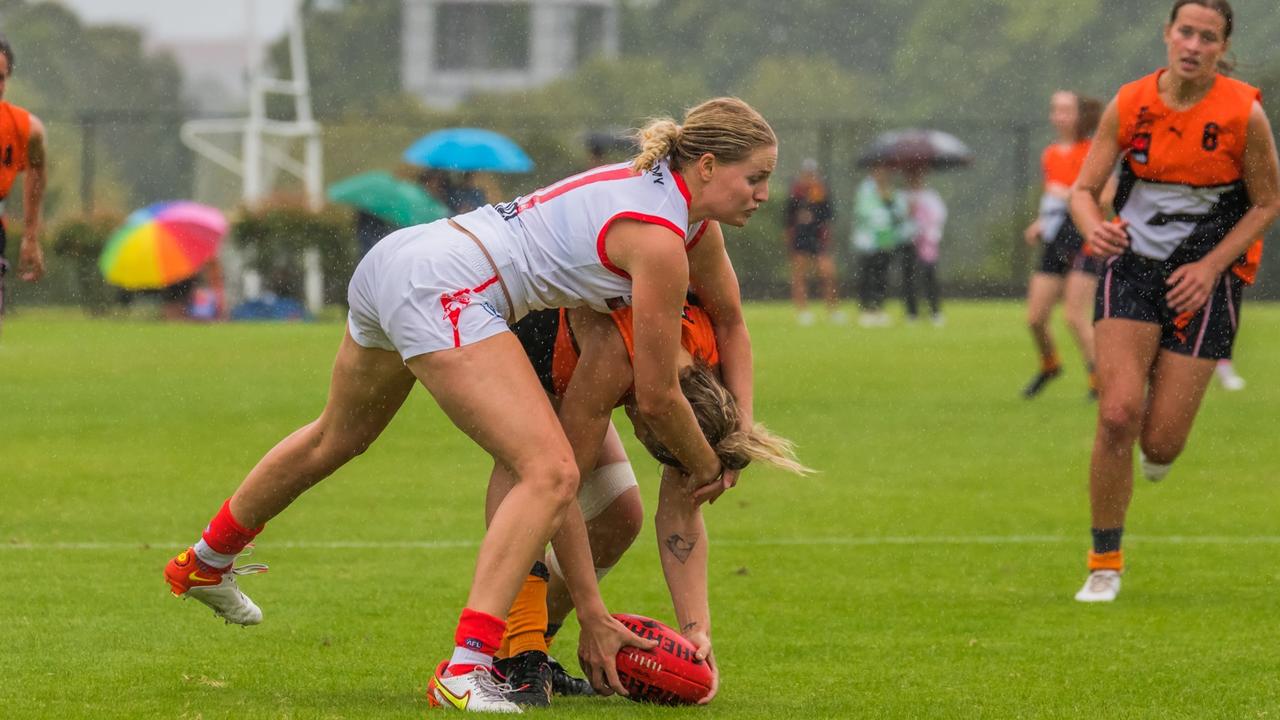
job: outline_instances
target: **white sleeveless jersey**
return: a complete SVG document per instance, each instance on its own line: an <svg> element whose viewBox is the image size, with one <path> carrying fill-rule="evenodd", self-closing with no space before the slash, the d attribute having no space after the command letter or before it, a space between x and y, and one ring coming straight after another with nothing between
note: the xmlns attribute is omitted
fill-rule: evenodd
<svg viewBox="0 0 1280 720"><path fill-rule="evenodd" d="M630 275L610 262L605 249L605 235L613 222L620 219L638 220L666 227L684 240L687 249L691 249L708 226L705 220L692 229L689 225L690 194L684 181L664 160L646 172L635 172L628 163L604 166L570 177L512 201L484 207L453 219L472 233L487 247L512 297L512 321L532 310L586 305L601 313L631 304L632 284Z"/></svg>

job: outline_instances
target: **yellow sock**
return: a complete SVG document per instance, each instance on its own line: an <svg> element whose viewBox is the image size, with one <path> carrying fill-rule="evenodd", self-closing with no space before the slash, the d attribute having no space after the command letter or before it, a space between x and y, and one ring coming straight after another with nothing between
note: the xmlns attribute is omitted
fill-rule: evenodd
<svg viewBox="0 0 1280 720"><path fill-rule="evenodd" d="M546 600L548 583L546 570L542 563L536 563L533 571L526 577L523 585L508 615L506 631L498 657L511 657L530 650L548 651L545 635L548 621Z"/></svg>

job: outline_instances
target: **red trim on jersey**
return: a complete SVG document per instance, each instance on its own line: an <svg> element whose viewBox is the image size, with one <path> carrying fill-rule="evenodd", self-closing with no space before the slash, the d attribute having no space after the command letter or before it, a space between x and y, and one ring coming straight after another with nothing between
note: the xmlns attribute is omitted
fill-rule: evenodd
<svg viewBox="0 0 1280 720"><path fill-rule="evenodd" d="M628 219L658 225L666 228L678 235L683 243L686 233L669 220L658 216L629 211L624 211L614 215L605 222L598 235L597 242L597 252L602 265L619 276L628 279L632 278L629 274L611 262L607 255L605 244L607 232L614 221L621 219Z"/></svg>
<svg viewBox="0 0 1280 720"><path fill-rule="evenodd" d="M640 174L629 167L609 169L597 169L563 181L560 185L534 192L517 206L517 213L533 206L553 199L580 187L598 182L633 178Z"/></svg>
<svg viewBox="0 0 1280 720"><path fill-rule="evenodd" d="M676 171L673 168L672 173L675 184L684 198L687 206L691 209L691 194L685 181L680 172Z"/></svg>
<svg viewBox="0 0 1280 720"><path fill-rule="evenodd" d="M686 251L692 250L702 238L706 231L709 225L709 221L703 220L699 226L693 237L686 245Z"/></svg>

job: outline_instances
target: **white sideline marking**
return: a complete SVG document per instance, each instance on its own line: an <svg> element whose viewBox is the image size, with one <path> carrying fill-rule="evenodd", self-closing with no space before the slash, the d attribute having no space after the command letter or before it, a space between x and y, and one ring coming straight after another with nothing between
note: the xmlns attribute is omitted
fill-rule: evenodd
<svg viewBox="0 0 1280 720"><path fill-rule="evenodd" d="M808 547L839 546L926 546L973 545L1087 544L1088 536L1028 535L986 536L885 536L786 538L739 540L729 539L712 540L713 545L724 547L804 546ZM479 547L479 540L440 540L436 541L280 541L264 546L275 549L371 550L443 550ZM155 542L0 542L0 550L57 551L116 551L161 548L168 549L183 547L185 543L173 541ZM1227 536L1223 535L1192 536L1188 535L1126 535L1126 542L1178 545L1280 545L1280 535Z"/></svg>

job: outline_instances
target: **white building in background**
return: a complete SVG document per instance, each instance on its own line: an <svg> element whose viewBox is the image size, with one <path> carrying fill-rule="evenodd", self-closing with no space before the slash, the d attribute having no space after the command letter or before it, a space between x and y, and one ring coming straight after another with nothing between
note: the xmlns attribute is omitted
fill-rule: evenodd
<svg viewBox="0 0 1280 720"><path fill-rule="evenodd" d="M183 98L198 115L214 115L246 110L248 100L248 55L243 37L230 37L221 39L191 39L163 40L150 43L150 52L165 52L173 56L183 74Z"/></svg>
<svg viewBox="0 0 1280 720"><path fill-rule="evenodd" d="M404 90L433 107L450 108L474 92L507 91L539 87L573 70L594 56L617 57L619 49L619 0L403 0L401 77Z"/></svg>

